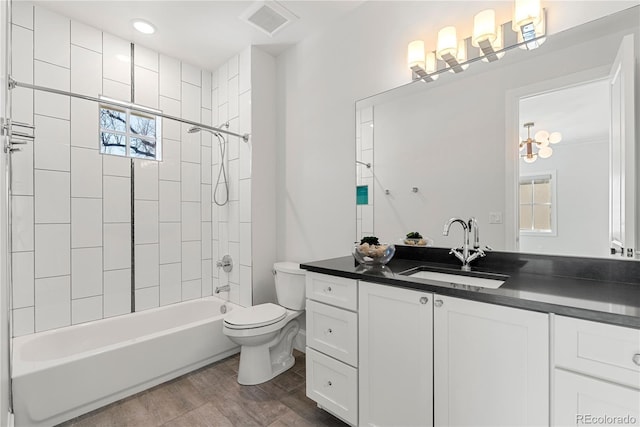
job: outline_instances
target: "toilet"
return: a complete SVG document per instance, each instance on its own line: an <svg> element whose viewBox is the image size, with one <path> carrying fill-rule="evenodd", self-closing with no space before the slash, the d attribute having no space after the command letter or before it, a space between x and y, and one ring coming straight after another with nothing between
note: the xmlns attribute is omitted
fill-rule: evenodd
<svg viewBox="0 0 640 427"><path fill-rule="evenodd" d="M269 380L292 367L295 361L292 353L294 340L300 328L298 317L305 311L305 272L299 268L299 264L291 262L274 263L274 276L278 304L268 303L232 310L224 317L223 332L232 341L241 346L240 362L237 382L245 386L259 384Z"/></svg>

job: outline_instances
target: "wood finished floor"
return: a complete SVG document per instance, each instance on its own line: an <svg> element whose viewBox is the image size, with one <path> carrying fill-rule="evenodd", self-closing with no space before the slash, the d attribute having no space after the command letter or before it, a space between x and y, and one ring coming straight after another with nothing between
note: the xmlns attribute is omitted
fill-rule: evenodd
<svg viewBox="0 0 640 427"><path fill-rule="evenodd" d="M152 427L183 427L266 426L273 427L296 426L347 426L343 422L317 407L305 394L305 353L294 351L296 362L294 367L270 381L256 386L240 386L236 380L240 355L233 356L107 406L61 424L65 427L124 427L129 426Z"/></svg>

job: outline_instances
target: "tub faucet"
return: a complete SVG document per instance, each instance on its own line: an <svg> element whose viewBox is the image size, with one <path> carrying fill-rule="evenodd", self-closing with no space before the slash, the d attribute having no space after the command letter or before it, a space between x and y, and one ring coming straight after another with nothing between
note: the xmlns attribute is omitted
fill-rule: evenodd
<svg viewBox="0 0 640 427"><path fill-rule="evenodd" d="M479 233L477 221L474 217L470 218L467 222L459 218L450 218L445 224L443 231L443 236L448 236L450 228L453 223L459 223L463 229L463 244L461 248L452 248L449 253L452 254L462 262L461 270L466 271L471 271L470 263L477 258L486 256L484 250L480 248L479 239ZM472 230L474 234L474 244L473 249L470 249L469 236Z"/></svg>
<svg viewBox="0 0 640 427"><path fill-rule="evenodd" d="M215 289L215 294L219 294L221 292L230 291L230 285L226 284L228 285L218 286L216 286Z"/></svg>

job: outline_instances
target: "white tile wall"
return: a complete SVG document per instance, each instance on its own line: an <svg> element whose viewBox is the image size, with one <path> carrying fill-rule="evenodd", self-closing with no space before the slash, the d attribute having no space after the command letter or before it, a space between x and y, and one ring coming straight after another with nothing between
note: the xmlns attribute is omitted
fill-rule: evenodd
<svg viewBox="0 0 640 427"><path fill-rule="evenodd" d="M183 301L199 298L202 296L202 289L201 279L195 279L197 280L183 281L182 284L182 297Z"/></svg>
<svg viewBox="0 0 640 427"><path fill-rule="evenodd" d="M136 244L135 249L135 287L137 289L155 286L159 286L159 244Z"/></svg>
<svg viewBox="0 0 640 427"><path fill-rule="evenodd" d="M153 108L158 108L159 104L159 99L158 95L159 91L159 80L158 73L142 67L137 66L135 70L135 103L141 105Z"/></svg>
<svg viewBox="0 0 640 427"><path fill-rule="evenodd" d="M71 325L71 301L70 276L66 276L51 277L35 280L35 331L37 332Z"/></svg>
<svg viewBox="0 0 640 427"><path fill-rule="evenodd" d="M13 299L13 308L22 308L34 305L34 252L22 252L14 253L12 257Z"/></svg>
<svg viewBox="0 0 640 427"><path fill-rule="evenodd" d="M66 91L70 91L70 69L37 60L34 60L34 83L38 85ZM41 91L35 91L34 96L34 112L37 114L69 120L70 116L70 97L50 93Z"/></svg>
<svg viewBox="0 0 640 427"><path fill-rule="evenodd" d="M29 29L33 30L33 21L34 9L32 3L28 2L17 2L12 5L12 23L23 27Z"/></svg>
<svg viewBox="0 0 640 427"><path fill-rule="evenodd" d="M89 26L76 21L71 21L71 43L74 45L89 49L98 53L102 53L102 32Z"/></svg>
<svg viewBox="0 0 640 427"><path fill-rule="evenodd" d="M70 173L36 169L35 174L35 223L70 223Z"/></svg>
<svg viewBox="0 0 640 427"><path fill-rule="evenodd" d="M161 180L159 183L159 220L162 222L179 222L181 219L181 209L180 182L166 181Z"/></svg>
<svg viewBox="0 0 640 427"><path fill-rule="evenodd" d="M103 260L102 247L91 248L72 249L71 292L72 299L84 298L94 296L101 295L103 291Z"/></svg>
<svg viewBox="0 0 640 427"><path fill-rule="evenodd" d="M131 45L129 42L106 33L103 33L103 75L105 79L113 80L127 85L131 84L131 73L130 69L131 57Z"/></svg>
<svg viewBox="0 0 640 427"><path fill-rule="evenodd" d="M201 238L201 234L200 203L196 202L182 202L182 241L199 241Z"/></svg>
<svg viewBox="0 0 640 427"><path fill-rule="evenodd" d="M71 100L71 117L74 119L70 121L71 141L71 145L77 147L89 148L95 150L99 150L98 123L98 106L93 102L75 98Z"/></svg>
<svg viewBox="0 0 640 427"><path fill-rule="evenodd" d="M69 19L43 8L37 7L35 10L35 18L34 22L35 36L34 44L35 48L35 58L63 67L69 68L70 64L70 30L71 28Z"/></svg>
<svg viewBox="0 0 640 427"><path fill-rule="evenodd" d="M197 279L201 278L201 245L200 241L194 241L190 242L182 242L182 280L184 281Z"/></svg>
<svg viewBox="0 0 640 427"><path fill-rule="evenodd" d="M104 318L125 314L131 312L131 271L128 267L127 269L109 271L105 271L103 276L104 284Z"/></svg>
<svg viewBox="0 0 640 427"><path fill-rule="evenodd" d="M36 122L38 146L27 145L14 156L14 258L14 336L127 313L131 311L131 161L126 158L99 154L98 106L92 102L18 88L13 91L14 120ZM235 271L221 278L222 285L231 280L233 301L251 304L250 203L239 203L251 195L249 146L232 137L227 138L227 151L233 159L228 178L233 202L221 208L212 203L213 183L217 174L218 142L210 133L187 134L189 126L170 120L163 120L163 163L135 160L135 302L137 311L212 294L219 278L213 262L228 252L234 257ZM16 14L20 27L14 26L14 45L22 47L13 54L14 75L23 81L94 96L101 94L128 101L131 97L131 43L35 6ZM230 119L231 131L245 125L250 132L250 53L234 57L213 74L139 46L135 46L135 101L196 122L217 126ZM35 24L29 21L35 9Z"/></svg>
<svg viewBox="0 0 640 427"><path fill-rule="evenodd" d="M135 290L136 311L142 311L157 307L159 306L159 286L152 287Z"/></svg>
<svg viewBox="0 0 640 427"><path fill-rule="evenodd" d="M145 68L150 71L159 72L159 54L151 50L139 45L135 45L135 65Z"/></svg>
<svg viewBox="0 0 640 427"><path fill-rule="evenodd" d="M177 263L181 262L181 227L180 223L162 222L159 225L159 260L160 264L173 263Z"/></svg>
<svg viewBox="0 0 640 427"><path fill-rule="evenodd" d="M72 324L77 324L100 319L103 317L103 296L98 296L80 299L72 300Z"/></svg>
<svg viewBox="0 0 640 427"><path fill-rule="evenodd" d="M39 278L56 276L69 275L71 268L70 239L70 224L35 224L35 278Z"/></svg>
<svg viewBox="0 0 640 427"><path fill-rule="evenodd" d="M130 196L130 179L125 177L103 176L103 183L104 205L104 223L130 222L131 201Z"/></svg>
<svg viewBox="0 0 640 427"><path fill-rule="evenodd" d="M71 213L72 217L71 226L71 242L72 248L91 247L102 247L102 234L103 230L102 211L102 204L103 202L101 198L77 198L73 197L71 201Z"/></svg>
<svg viewBox="0 0 640 427"><path fill-rule="evenodd" d="M112 270L129 268L131 263L131 232L129 223L113 224L104 223L104 228L104 270ZM36 261L37 263L37 254Z"/></svg>
<svg viewBox="0 0 640 427"><path fill-rule="evenodd" d="M160 95L178 100L181 100L181 74L180 61L176 59L162 55L160 55L159 62L159 87Z"/></svg>
<svg viewBox="0 0 640 427"><path fill-rule="evenodd" d="M101 198L103 185L102 168L102 155L95 149L71 147L71 197L86 197Z"/></svg>
<svg viewBox="0 0 640 427"><path fill-rule="evenodd" d="M181 290L182 289L181 282L181 267L180 263L174 263L170 264L165 264L160 266L160 305L165 305L182 301Z"/></svg>
<svg viewBox="0 0 640 427"><path fill-rule="evenodd" d="M31 196L12 196L12 250L15 252L26 251L30 251L34 250L34 198Z"/></svg>
<svg viewBox="0 0 640 427"><path fill-rule="evenodd" d="M151 201L135 200L135 242L141 244L158 243L158 201Z"/></svg>
<svg viewBox="0 0 640 427"><path fill-rule="evenodd" d="M102 71L102 55L97 52L77 46L71 46L71 91L92 97L98 97L102 92L102 86L103 82Z"/></svg>

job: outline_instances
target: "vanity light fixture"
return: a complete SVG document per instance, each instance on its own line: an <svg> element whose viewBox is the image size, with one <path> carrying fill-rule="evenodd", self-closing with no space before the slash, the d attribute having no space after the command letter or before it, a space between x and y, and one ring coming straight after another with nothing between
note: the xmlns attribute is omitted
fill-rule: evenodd
<svg viewBox="0 0 640 427"><path fill-rule="evenodd" d="M140 19L136 19L132 21L132 26L139 32L143 34L150 35L155 33L156 29L152 24L147 21Z"/></svg>
<svg viewBox="0 0 640 427"><path fill-rule="evenodd" d="M413 80L422 80L429 82L436 80L439 75L445 71L458 73L467 69L470 63L480 60L487 62L493 62L503 57L506 51L518 47L529 50L537 48L544 42L546 34L546 25L545 10L540 7L540 0L515 0L513 18L511 22L497 25L495 11L491 9L483 10L474 16L474 24L472 36L465 39L459 39L455 26L448 26L441 29L437 34L436 51L425 51L425 43L421 40L414 40L408 44L408 67L412 70ZM471 49L472 46L479 49Z"/></svg>
<svg viewBox="0 0 640 427"><path fill-rule="evenodd" d="M540 130L534 134L534 138L531 138L530 132L535 123L529 122L524 124L524 127L527 128L527 139L520 142L519 145L520 151L526 151L521 157L526 163L532 163L536 161L538 157L543 158L549 158L553 153L553 151L549 144L557 144L562 140L562 136L560 132L556 132L550 133L544 130ZM534 153L534 146L536 147L536 151Z"/></svg>

